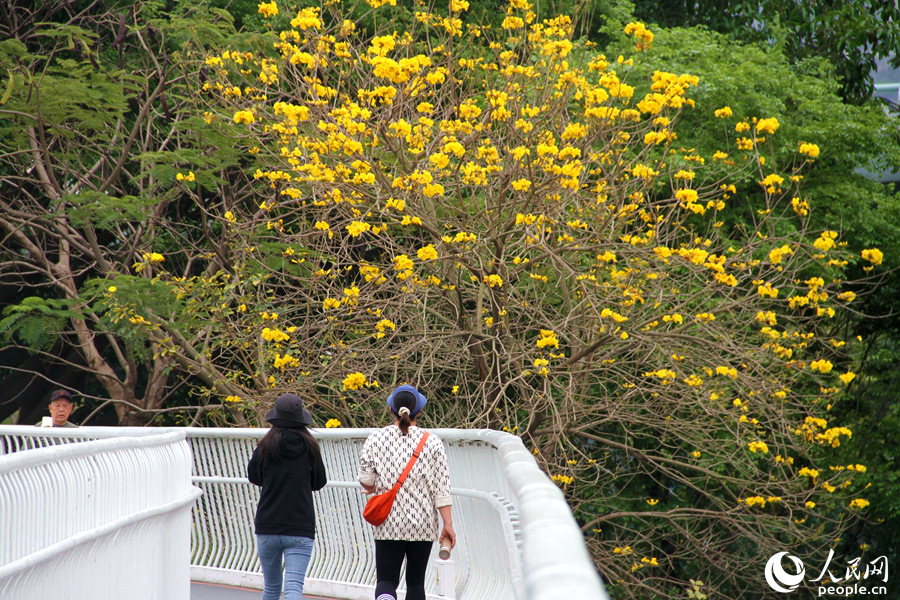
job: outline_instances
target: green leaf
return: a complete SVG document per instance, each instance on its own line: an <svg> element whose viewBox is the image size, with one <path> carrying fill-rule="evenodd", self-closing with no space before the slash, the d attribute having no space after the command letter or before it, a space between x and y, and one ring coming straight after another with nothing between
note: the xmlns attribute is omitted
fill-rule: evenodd
<svg viewBox="0 0 900 600"><path fill-rule="evenodd" d="M13 72L9 72L9 76L10 75L6 90L3 95L0 99L0 105L3 105L7 103L11 97L14 88L15 80Z"/></svg>

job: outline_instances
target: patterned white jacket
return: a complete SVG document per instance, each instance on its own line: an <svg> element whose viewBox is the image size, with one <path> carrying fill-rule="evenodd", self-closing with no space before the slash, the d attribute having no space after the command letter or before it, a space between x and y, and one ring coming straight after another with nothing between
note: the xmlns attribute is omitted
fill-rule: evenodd
<svg viewBox="0 0 900 600"><path fill-rule="evenodd" d="M449 468L443 443L438 436L431 433L420 455L397 495L388 518L374 530L374 538L380 540L436 541L440 533L437 508L451 505ZM408 434L404 435L396 424L376 430L368 436L361 452L358 479L363 485L375 485L377 494L386 492L397 482L424 433L423 429L410 425Z"/></svg>

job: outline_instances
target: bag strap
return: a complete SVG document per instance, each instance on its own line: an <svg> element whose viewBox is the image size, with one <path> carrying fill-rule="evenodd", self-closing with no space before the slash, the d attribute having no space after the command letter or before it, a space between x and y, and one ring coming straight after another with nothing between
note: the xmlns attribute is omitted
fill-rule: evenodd
<svg viewBox="0 0 900 600"><path fill-rule="evenodd" d="M425 431L416 448L413 453L413 454L394 487L399 490L405 480L411 471L425 444L429 436L429 432Z"/></svg>

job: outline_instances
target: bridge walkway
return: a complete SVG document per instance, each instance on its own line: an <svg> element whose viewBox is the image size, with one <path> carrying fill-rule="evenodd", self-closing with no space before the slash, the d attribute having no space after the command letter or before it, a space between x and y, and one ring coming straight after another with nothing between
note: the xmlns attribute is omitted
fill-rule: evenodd
<svg viewBox="0 0 900 600"><path fill-rule="evenodd" d="M196 582L192 582L190 600L259 600L262 595L261 590ZM333 600L320 596L315 596L304 594L304 600Z"/></svg>

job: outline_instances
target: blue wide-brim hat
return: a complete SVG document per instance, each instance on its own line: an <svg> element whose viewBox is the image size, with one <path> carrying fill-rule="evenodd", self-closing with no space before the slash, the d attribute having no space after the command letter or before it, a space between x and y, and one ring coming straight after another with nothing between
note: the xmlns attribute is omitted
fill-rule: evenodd
<svg viewBox="0 0 900 600"><path fill-rule="evenodd" d="M394 406L393 399L398 392L405 391L412 393L416 399L416 408L410 412L410 416L416 416L427 403L427 398L413 386L406 384L404 384L393 390L387 399L387 403L391 410L396 413L398 409Z"/></svg>

